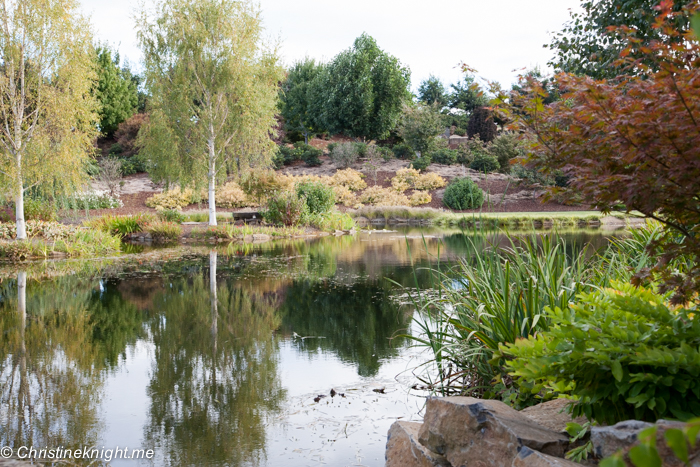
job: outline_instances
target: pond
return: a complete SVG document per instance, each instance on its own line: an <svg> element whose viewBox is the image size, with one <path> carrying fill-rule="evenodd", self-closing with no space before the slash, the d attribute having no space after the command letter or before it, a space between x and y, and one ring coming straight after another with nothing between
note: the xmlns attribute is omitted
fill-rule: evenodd
<svg viewBox="0 0 700 467"><path fill-rule="evenodd" d="M486 246L485 239L454 231L408 229L394 232L377 231L349 236L211 248L195 247L147 252L119 261L39 264L5 272L0 285L0 398L0 447L46 449L95 447L101 459L71 460L76 465L269 466L353 465L383 466L387 428L397 419L420 420L425 393L410 389L416 382L411 371L427 358L404 336L418 331L412 324L413 309L398 306L394 297L405 287L425 286L429 274L423 269L440 260L448 263ZM609 234L598 230L565 233L569 253L586 245L603 247ZM135 449L152 450L152 459L122 459ZM489 238L493 244L505 243L503 236Z"/></svg>

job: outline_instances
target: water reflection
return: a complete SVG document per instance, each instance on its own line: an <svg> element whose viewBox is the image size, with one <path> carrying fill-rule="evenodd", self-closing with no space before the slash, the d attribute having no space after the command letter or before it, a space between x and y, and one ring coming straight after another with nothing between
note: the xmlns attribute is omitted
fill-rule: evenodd
<svg viewBox="0 0 700 467"><path fill-rule="evenodd" d="M70 274L39 282L23 270L0 282L0 444L12 446L115 446L127 438L157 453L152 465L291 465L288 457L278 457L300 443L311 449L318 445L301 430L288 434L285 423L318 426L315 411L337 410L343 420L364 420L372 413L372 446L367 429L347 429L346 421L323 439L335 443L338 463L353 464L356 446L362 446L365 466L383 464L383 437L393 417L406 415L405 392L401 388L379 397L368 388L369 399L348 391L348 398L311 406L315 393L340 383L356 390L386 376L387 367L397 374L408 349L407 332L413 313L396 307L389 296L395 292L394 282L410 287L425 283L430 274L420 268L478 254L482 249L507 244L504 236L481 237L473 233L402 231L252 245L236 245L215 249L188 249L171 254L177 259L147 261L144 257L85 274ZM568 239L567 255L589 242L601 246L606 240L601 234L579 234ZM122 397L144 402L117 423L122 408L115 401ZM340 450L339 433L354 433L352 442ZM324 368L313 384L308 381L317 368ZM61 271L55 263L50 271Z"/></svg>
<svg viewBox="0 0 700 467"><path fill-rule="evenodd" d="M100 352L93 339L94 324L90 322L86 307L91 291L84 290L73 293L67 280L58 280L46 285L27 284L26 272L20 271L15 281L5 281L0 289L2 309L0 315L0 327L3 331L0 346L1 417L0 445L13 447L26 446L48 446L75 449L96 444L103 424L99 411L99 404L102 393L103 374L95 363L100 360Z"/></svg>

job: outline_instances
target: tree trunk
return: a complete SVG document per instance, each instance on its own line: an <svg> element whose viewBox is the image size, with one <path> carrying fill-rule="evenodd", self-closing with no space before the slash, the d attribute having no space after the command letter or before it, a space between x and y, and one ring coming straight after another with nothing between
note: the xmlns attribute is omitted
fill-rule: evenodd
<svg viewBox="0 0 700 467"><path fill-rule="evenodd" d="M213 345L214 356L216 356L218 327L217 323L218 319L218 309L217 286L217 280L216 276L217 266L217 252L214 250L210 250L210 295L212 319L211 330ZM214 363L214 368L217 366Z"/></svg>
<svg viewBox="0 0 700 467"><path fill-rule="evenodd" d="M22 185L20 182L17 194L15 200L16 210L15 214L16 220L16 238L19 240L24 240L27 238L26 231L26 226L24 216L24 195Z"/></svg>
<svg viewBox="0 0 700 467"><path fill-rule="evenodd" d="M304 136L304 140L305 144L309 145L308 144L308 133L306 130L303 134Z"/></svg>
<svg viewBox="0 0 700 467"><path fill-rule="evenodd" d="M20 328L20 339L21 339L19 356L20 364L20 384L18 394L18 434L23 427L29 425L25 419L26 407L30 407L29 378L27 372L27 353L25 337L26 319L26 283L27 273L21 270L17 275L18 303L18 311L21 317Z"/></svg>
<svg viewBox="0 0 700 467"><path fill-rule="evenodd" d="M217 226L215 199L215 184L216 180L215 163L215 150L213 137L209 141L209 171L208 175L209 181L208 195L209 211L209 226Z"/></svg>

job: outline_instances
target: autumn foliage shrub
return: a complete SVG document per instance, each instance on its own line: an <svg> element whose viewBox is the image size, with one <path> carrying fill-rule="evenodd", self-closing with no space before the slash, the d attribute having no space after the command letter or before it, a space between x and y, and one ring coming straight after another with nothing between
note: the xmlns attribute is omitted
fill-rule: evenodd
<svg viewBox="0 0 700 467"><path fill-rule="evenodd" d="M562 100L545 105L543 101L546 92L539 81L530 77L522 77L521 91L499 97L505 118L513 120L516 131L531 134L527 163L544 171L562 170L569 178L567 188L554 188L550 193L563 192L581 197L582 201L609 212L622 202L628 211L638 211L667 225L666 237L650 247L659 260L653 268L641 272L636 281L656 273L662 280L661 291L675 290L674 303L684 303L700 291L700 152L700 85L700 45L690 29L678 31L677 24L698 9L696 4L689 10L674 11L674 1L662 1L658 8L659 14L653 27L664 40L641 42L631 28L619 27L613 32L622 38L623 49L616 67L631 67L635 72L608 80L596 80L585 76L561 73L554 77L554 85L563 91ZM695 265L683 274L667 266L683 255Z"/></svg>

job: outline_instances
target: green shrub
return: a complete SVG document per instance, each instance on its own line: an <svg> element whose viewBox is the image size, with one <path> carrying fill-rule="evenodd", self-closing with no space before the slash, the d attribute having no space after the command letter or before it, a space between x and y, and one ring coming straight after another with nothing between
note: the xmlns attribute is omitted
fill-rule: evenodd
<svg viewBox="0 0 700 467"><path fill-rule="evenodd" d="M457 159L459 154L458 151L445 148L440 148L432 153L430 155L433 162L448 165L452 165L457 163Z"/></svg>
<svg viewBox="0 0 700 467"><path fill-rule="evenodd" d="M511 166L510 161L515 158L521 157L525 155L525 151L516 134L509 132L503 132L495 138L489 147L489 151L497 160L499 164L499 171L503 173L511 173Z"/></svg>
<svg viewBox="0 0 700 467"><path fill-rule="evenodd" d="M395 157L399 159L409 159L414 157L415 153L412 147L405 143L401 143L394 146L392 149Z"/></svg>
<svg viewBox="0 0 700 467"><path fill-rule="evenodd" d="M119 159L121 162L121 172L123 176L131 175L137 173L144 173L148 172L148 166L146 160L138 154L130 157L123 157Z"/></svg>
<svg viewBox="0 0 700 467"><path fill-rule="evenodd" d="M369 146L367 143L359 142L354 142L352 143L351 143L354 147L357 153L360 158L363 158L367 156L369 150Z"/></svg>
<svg viewBox="0 0 700 467"><path fill-rule="evenodd" d="M360 155L357 143L340 143L335 145L329 155L332 161L337 165L344 168L348 168L356 163Z"/></svg>
<svg viewBox="0 0 700 467"><path fill-rule="evenodd" d="M459 144L456 150L457 154L457 163L462 165L469 166L474 159L474 155L471 150L469 146L464 144Z"/></svg>
<svg viewBox="0 0 700 467"><path fill-rule="evenodd" d="M108 153L111 156L116 156L122 153L123 152L123 148L120 143L115 143L110 146Z"/></svg>
<svg viewBox="0 0 700 467"><path fill-rule="evenodd" d="M297 142L299 143L295 143L295 151L301 152L300 156L299 156L302 161L306 163L307 166L318 166L322 164L320 157L323 153L323 151L314 147L309 145L302 142Z"/></svg>
<svg viewBox="0 0 700 467"><path fill-rule="evenodd" d="M551 324L549 331L501 347L495 358L504 358L509 372L517 381L521 392L540 393L548 391L572 396L577 399L573 407L573 416L584 415L590 419L609 424L630 419L653 421L664 418L689 419L700 414L700 317L695 310L669 309L662 296L642 287L637 288L629 284L613 281L613 287L579 295L579 301L567 307L547 308L546 313Z"/></svg>
<svg viewBox="0 0 700 467"><path fill-rule="evenodd" d="M390 148L382 146L375 146L375 150L381 157L385 162L387 162L394 158L394 154L392 150Z"/></svg>
<svg viewBox="0 0 700 467"><path fill-rule="evenodd" d="M470 168L479 172L484 173L489 173L499 169L500 167L498 160L492 155L485 151L478 151L474 153L474 157L470 165Z"/></svg>
<svg viewBox="0 0 700 467"><path fill-rule="evenodd" d="M446 188L443 200L444 204L451 209L460 210L476 209L481 207L484 201L484 195L482 190L471 180L467 178L456 178Z"/></svg>
<svg viewBox="0 0 700 467"><path fill-rule="evenodd" d="M158 242L168 242L177 240L182 234L183 230L181 225L175 222L163 221L156 221L148 224L145 229L146 232L150 233L153 239Z"/></svg>
<svg viewBox="0 0 700 467"><path fill-rule="evenodd" d="M432 161L430 155L425 154L420 157L412 161L410 165L411 168L418 170L422 172L430 165Z"/></svg>
<svg viewBox="0 0 700 467"><path fill-rule="evenodd" d="M39 199L25 198L24 201L24 216L25 220L39 220L48 222L57 220L57 213L56 206L51 202Z"/></svg>
<svg viewBox="0 0 700 467"><path fill-rule="evenodd" d="M300 184L296 188L296 192L297 196L305 198L309 213L312 214L320 214L328 212L335 206L335 195L333 187L327 185L322 182L305 182Z"/></svg>
<svg viewBox="0 0 700 467"><path fill-rule="evenodd" d="M294 226L299 225L308 213L308 208L305 197L299 196L294 191L282 191L274 194L269 198L264 209L261 214L266 222L277 225Z"/></svg>
<svg viewBox="0 0 700 467"><path fill-rule="evenodd" d="M165 209L158 212L157 215L160 220L167 222L172 222L180 224L185 221L186 217L182 212L174 209Z"/></svg>

